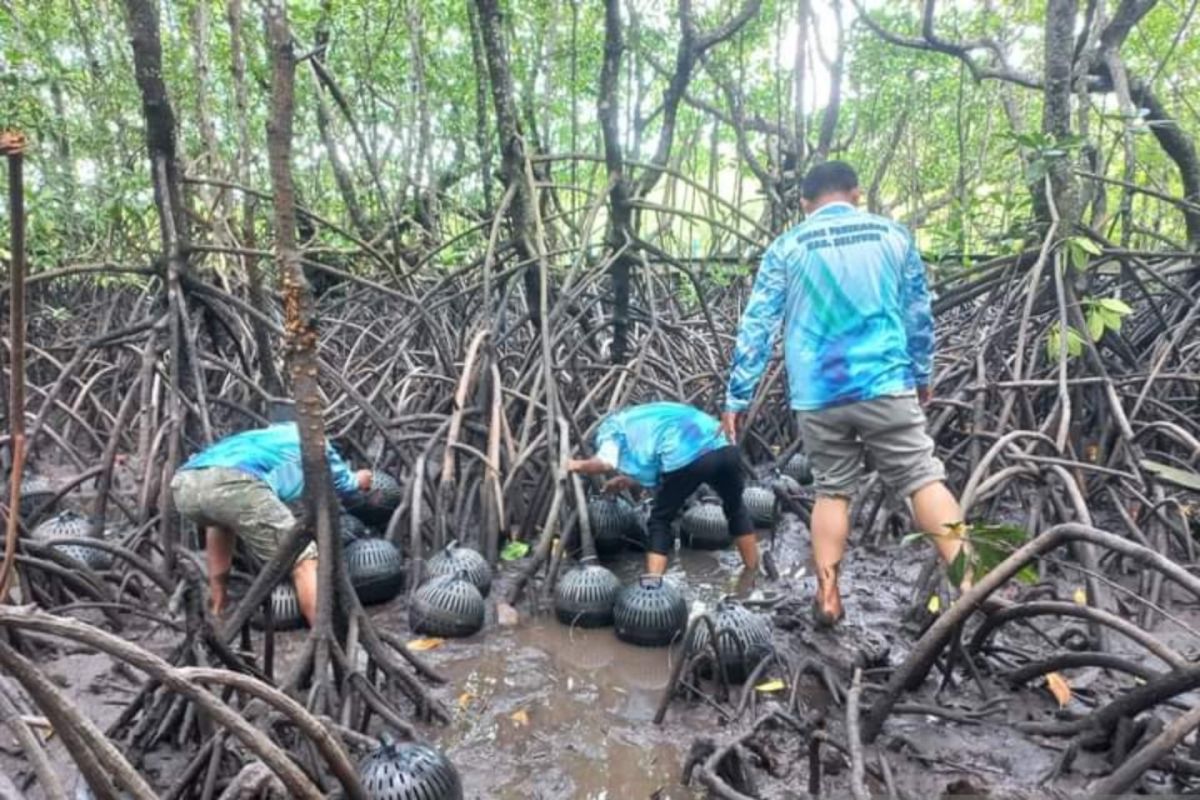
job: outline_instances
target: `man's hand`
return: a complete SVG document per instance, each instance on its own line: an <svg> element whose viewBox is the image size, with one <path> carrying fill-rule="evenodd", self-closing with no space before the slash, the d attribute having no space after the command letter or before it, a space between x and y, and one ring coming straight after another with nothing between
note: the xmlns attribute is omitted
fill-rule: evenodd
<svg viewBox="0 0 1200 800"><path fill-rule="evenodd" d="M632 478L622 475L618 475L606 481L602 487L602 492L608 494L613 494L621 491L633 489L637 484Z"/></svg>
<svg viewBox="0 0 1200 800"><path fill-rule="evenodd" d="M365 494L371 490L372 484L372 471L367 469L361 469L356 472L357 483L360 492Z"/></svg>
<svg viewBox="0 0 1200 800"><path fill-rule="evenodd" d="M737 439L738 430L741 420L742 412L734 411L726 411L721 414L720 421L720 427L730 444L737 444Z"/></svg>
<svg viewBox="0 0 1200 800"><path fill-rule="evenodd" d="M919 404L923 407L928 405L932 398L932 391L930 386L926 385L927 386L918 386L916 390Z"/></svg>

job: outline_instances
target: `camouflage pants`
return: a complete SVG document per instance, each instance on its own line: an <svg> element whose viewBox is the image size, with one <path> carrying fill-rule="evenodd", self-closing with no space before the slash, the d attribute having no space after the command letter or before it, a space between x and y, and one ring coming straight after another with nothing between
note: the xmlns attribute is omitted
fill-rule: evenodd
<svg viewBox="0 0 1200 800"><path fill-rule="evenodd" d="M239 470L219 466L178 471L172 479L171 488L176 509L188 519L201 526L214 526L230 531L243 542L257 560L264 563L273 558L279 546L296 524L296 517L265 482ZM296 559L296 563L317 557L316 543L310 540Z"/></svg>

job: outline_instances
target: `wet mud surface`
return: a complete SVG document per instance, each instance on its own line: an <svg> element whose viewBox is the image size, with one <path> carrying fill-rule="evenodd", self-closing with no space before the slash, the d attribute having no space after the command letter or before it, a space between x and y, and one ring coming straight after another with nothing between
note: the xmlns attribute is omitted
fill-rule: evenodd
<svg viewBox="0 0 1200 800"><path fill-rule="evenodd" d="M515 571L511 565L502 570L488 600L489 622L478 636L446 642L422 654L450 679L434 692L454 712L452 723L423 730L457 764L468 798L580 798L586 800L706 797L700 785L681 786L681 773L692 743L700 735L720 740L743 730L751 718L724 722L715 708L701 701L676 699L660 727L651 722L680 649L635 647L618 641L611 628L587 631L558 624L547 605L539 609L540 588L528 592L536 601L522 600L520 625L509 629L495 624L495 603ZM952 796L1047 797L1041 781L1052 772L1067 741L1030 738L1009 727L1017 719L1053 719L1059 707L1037 680L1016 694L986 675L981 688L968 678L943 688L931 677L920 692L904 697L907 704L932 703L976 717L963 723L924 713L894 714L886 726L887 757L905 797L918 798ZM906 619L928 550L919 544L851 547L843 567L842 586L848 617L836 632L814 630L807 616L816 581L807 571L808 537L802 522L787 514L771 538L763 537L781 577L760 584L751 599L780 598L773 611L776 647L794 657L821 660L843 682L854 665L864 666L867 684L884 682L887 668L902 661L920 632ZM51 674L101 727L114 719L137 685L94 654L70 653L49 664ZM734 551L702 552L682 550L673 558L670 576L682 587L695 614L736 590L741 561ZM762 739L771 772L758 771L758 791L763 798L807 798L808 749L796 734L776 732ZM1075 691L1066 712L1084 714L1134 683L1093 669L1067 671ZM815 677L800 689L806 711L826 711L831 729L840 730L844 712ZM846 758L827 747L822 758L825 797L850 796ZM168 745L153 753L141 768L162 786L188 755ZM377 624L410 639L403 597L369 611ZM1102 753L1081 753L1068 777L1055 781L1059 790L1107 771ZM1166 621L1155 632L1185 656L1195 656L1196 636L1186 627ZM641 572L641 555L632 552L604 563L628 584ZM0 735L0 768L13 776L24 770L11 739ZM280 635L277 669L281 673L306 634L297 632ZM175 636L143 630L129 637L164 654ZM1050 619L1042 631L1053 639L1079 623ZM53 739L50 751L74 782L74 768ZM1145 652L1114 637L1115 650L1144 661ZM1004 633L1019 642L1035 635L1012 628ZM871 790L883 795L883 785L868 778ZM1197 620L1178 611L1185 626Z"/></svg>

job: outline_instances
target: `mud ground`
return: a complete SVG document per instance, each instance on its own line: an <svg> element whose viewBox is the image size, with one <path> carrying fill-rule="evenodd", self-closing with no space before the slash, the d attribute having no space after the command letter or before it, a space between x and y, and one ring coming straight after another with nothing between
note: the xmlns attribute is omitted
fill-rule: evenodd
<svg viewBox="0 0 1200 800"><path fill-rule="evenodd" d="M568 629L535 602L523 602L519 627L496 626L494 604L514 570L509 566L499 577L489 600L489 623L478 636L443 643L424 655L452 680L435 692L455 712L452 724L425 731L458 765L468 798L578 798L582 800L704 798L703 789L680 785L681 769L695 736L722 738L735 734L745 720L723 727L715 710L701 702L674 701L662 727L651 722L678 650L640 648L618 642L611 630ZM951 709L989 712L980 720L966 724L924 714L896 715L887 724L888 758L903 796L917 799L950 796L1024 797L1079 796L1090 774L1107 772L1102 753L1081 753L1072 773L1055 781L1056 794L1042 786L1067 742L1019 735L1007 724L1018 719L1049 719L1061 713L1083 714L1133 683L1092 669L1067 672L1075 692L1064 710L1036 682L1015 694L985 675L983 691L971 681L948 687L938 696L934 679L906 702L934 702ZM808 537L802 522L786 514L769 546L781 577L758 588L783 600L774 613L777 647L798 656L823 659L844 679L851 664L867 664L867 681L883 681L883 670L903 660L918 632L904 622L926 553L920 544L852 548L842 571L848 618L835 634L813 630L805 613L815 585L807 571ZM137 688L104 657L70 651L47 665L49 672L103 729ZM694 613L735 590L740 563L736 553L679 551L671 575L685 587ZM759 772L759 790L765 798L807 798L808 753L797 737L772 733L763 744L773 773ZM1196 656L1195 613L1177 612L1183 625L1163 621L1155 633L1186 656ZM166 744L141 766L150 779L163 786L188 755ZM828 748L823 759L825 797L848 797L848 770L842 757ZM831 730L840 730L842 712L816 680L801 691L807 708L828 711ZM377 623L409 637L403 598L370 611ZM0 732L0 770L19 780L25 771L12 738ZM164 653L175 636L135 626L129 638ZM606 564L628 583L640 573L640 556L632 552ZM1164 792L1185 790L1187 785L1161 772L1150 781ZM76 772L53 737L50 752L73 784ZM282 634L281 659L296 648L304 633ZM1012 630L1005 641L1028 645L1034 633ZM1059 637L1072 623L1050 622L1043 631ZM1117 650L1142 659L1139 649L1116 641Z"/></svg>

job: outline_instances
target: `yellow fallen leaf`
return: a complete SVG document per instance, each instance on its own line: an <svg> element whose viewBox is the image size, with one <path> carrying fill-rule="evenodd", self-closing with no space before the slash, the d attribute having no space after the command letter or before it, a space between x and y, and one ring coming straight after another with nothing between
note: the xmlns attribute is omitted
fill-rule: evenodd
<svg viewBox="0 0 1200 800"><path fill-rule="evenodd" d="M785 688L785 683L780 679L773 679L759 684L754 687L756 691L767 693L780 691Z"/></svg>
<svg viewBox="0 0 1200 800"><path fill-rule="evenodd" d="M927 606L928 611L932 614L936 614L940 612L941 603L939 595L935 594L930 596Z"/></svg>
<svg viewBox="0 0 1200 800"><path fill-rule="evenodd" d="M458 705L461 710L465 710L475 698L474 694L468 691L469 692L463 692L458 698Z"/></svg>
<svg viewBox="0 0 1200 800"><path fill-rule="evenodd" d="M1073 601L1077 604L1082 606L1087 604L1087 592L1082 588L1075 588L1073 595Z"/></svg>
<svg viewBox="0 0 1200 800"><path fill-rule="evenodd" d="M963 538L969 534L970 528L968 524L962 521L946 524L947 532L945 535L955 538Z"/></svg>
<svg viewBox="0 0 1200 800"><path fill-rule="evenodd" d="M1059 672L1050 672L1045 675L1047 688L1059 703L1060 708L1064 707L1070 702L1072 694L1070 686L1066 680Z"/></svg>
<svg viewBox="0 0 1200 800"><path fill-rule="evenodd" d="M407 643L407 649L418 652L431 650L441 646L445 641L443 638L431 637L412 640Z"/></svg>
<svg viewBox="0 0 1200 800"><path fill-rule="evenodd" d="M513 713L510 718L518 728L529 724L529 717L527 712L522 709Z"/></svg>

